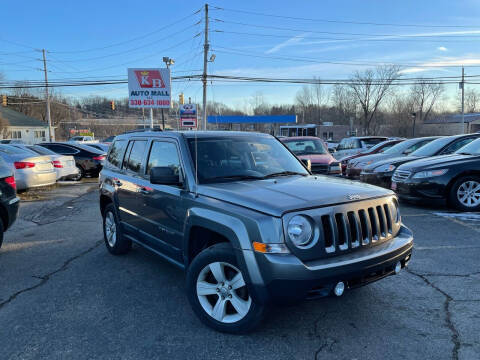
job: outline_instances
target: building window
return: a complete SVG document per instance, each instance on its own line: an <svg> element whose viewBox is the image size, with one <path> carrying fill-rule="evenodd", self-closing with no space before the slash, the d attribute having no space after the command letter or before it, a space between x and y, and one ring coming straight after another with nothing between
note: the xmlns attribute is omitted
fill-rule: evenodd
<svg viewBox="0 0 480 360"><path fill-rule="evenodd" d="M46 137L46 133L45 130L37 131L39 130L35 131L35 138L44 138Z"/></svg>
<svg viewBox="0 0 480 360"><path fill-rule="evenodd" d="M17 131L11 131L9 135L11 136L8 136L12 139L21 139L22 137L21 131L19 130L15 130Z"/></svg>

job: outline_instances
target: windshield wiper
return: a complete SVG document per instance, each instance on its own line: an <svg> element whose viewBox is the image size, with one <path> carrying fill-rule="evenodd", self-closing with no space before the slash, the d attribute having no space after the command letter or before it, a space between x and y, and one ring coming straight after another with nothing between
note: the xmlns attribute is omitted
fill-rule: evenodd
<svg viewBox="0 0 480 360"><path fill-rule="evenodd" d="M260 176L244 175L228 175L226 176L219 176L205 179L206 182L211 182L219 180L230 180L234 181L243 180L259 180L264 178Z"/></svg>
<svg viewBox="0 0 480 360"><path fill-rule="evenodd" d="M287 171L283 171L281 172L273 173L266 175L263 177L264 179L274 177L283 176L298 175L303 176L307 176L308 174L301 173L297 172Z"/></svg>
<svg viewBox="0 0 480 360"><path fill-rule="evenodd" d="M464 152L460 152L455 154L462 155L472 155L474 154Z"/></svg>

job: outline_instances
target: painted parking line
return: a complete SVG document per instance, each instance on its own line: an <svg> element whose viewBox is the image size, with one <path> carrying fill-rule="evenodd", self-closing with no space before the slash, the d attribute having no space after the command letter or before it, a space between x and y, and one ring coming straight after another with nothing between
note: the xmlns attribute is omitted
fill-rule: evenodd
<svg viewBox="0 0 480 360"><path fill-rule="evenodd" d="M480 213L476 212L455 213L445 212L435 212L432 214L443 217L451 218L463 221L476 221L480 222Z"/></svg>

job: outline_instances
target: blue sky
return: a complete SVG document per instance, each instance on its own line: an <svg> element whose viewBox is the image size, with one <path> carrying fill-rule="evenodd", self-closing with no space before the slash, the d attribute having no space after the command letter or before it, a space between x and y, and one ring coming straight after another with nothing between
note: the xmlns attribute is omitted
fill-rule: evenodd
<svg viewBox="0 0 480 360"><path fill-rule="evenodd" d="M460 66L465 63L467 75L480 74L480 50L477 45L480 38L480 1L427 0L381 1L368 0L302 1L210 1L211 47L217 58L209 67L209 73L229 75L337 79L346 78L353 72L384 62L401 64L405 76L458 76L461 72ZM202 13L192 14L205 4L199 1L146 2L138 1L31 1L4 2L0 9L2 32L0 36L0 70L8 80L42 80L40 53L33 49L48 49L49 78L53 79L70 78L126 78L126 67L151 67L162 66L162 56L174 57L173 76L200 73L202 68L202 36L193 37L203 31ZM287 84L222 84L214 82L209 89L209 100L221 101L240 108L257 92L261 92L269 103L293 102L299 86ZM99 87L64 88L59 91L65 96L78 97L97 95L113 98L127 97L127 86L112 85ZM197 82L175 82L172 90L175 97L180 92L201 102L201 84ZM238 10L317 20L300 20L257 15L231 10ZM411 24L424 26L396 26L361 24L357 22L389 24ZM456 84L448 86L449 95L453 96L457 93Z"/></svg>

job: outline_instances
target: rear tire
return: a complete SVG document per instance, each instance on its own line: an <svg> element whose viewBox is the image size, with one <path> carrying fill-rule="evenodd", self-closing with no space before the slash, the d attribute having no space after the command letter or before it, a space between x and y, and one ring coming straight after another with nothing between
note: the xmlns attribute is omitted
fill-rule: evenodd
<svg viewBox="0 0 480 360"><path fill-rule="evenodd" d="M103 212L103 225L104 239L107 249L111 254L118 255L126 254L130 251L132 246L132 242L124 237L121 228L121 226L115 211L114 205L110 202L105 208Z"/></svg>
<svg viewBox="0 0 480 360"><path fill-rule="evenodd" d="M75 181L80 181L84 176L85 178L85 172L83 168L81 166L77 165L76 164L77 171L78 169L78 174L72 177L72 180Z"/></svg>
<svg viewBox="0 0 480 360"><path fill-rule="evenodd" d="M237 334L249 332L261 322L265 313L265 306L258 303L250 296L241 267L238 264L232 246L227 243L220 243L207 248L197 255L190 265L187 272L187 292L189 301L195 313L204 324L218 331L223 332Z"/></svg>
<svg viewBox="0 0 480 360"><path fill-rule="evenodd" d="M466 212L471 212L480 211L480 177L476 176L468 176L457 179L450 189L449 198L449 204L455 208L461 211Z"/></svg>

